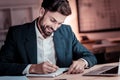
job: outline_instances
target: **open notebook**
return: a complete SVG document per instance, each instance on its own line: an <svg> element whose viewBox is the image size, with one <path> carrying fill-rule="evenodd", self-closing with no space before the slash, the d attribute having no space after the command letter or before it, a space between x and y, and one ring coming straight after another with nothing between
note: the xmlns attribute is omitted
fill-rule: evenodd
<svg viewBox="0 0 120 80"><path fill-rule="evenodd" d="M107 66L103 66L97 69L91 71L84 74L82 75L85 76L120 76L120 60L118 64L119 65Z"/></svg>
<svg viewBox="0 0 120 80"><path fill-rule="evenodd" d="M59 75L68 70L68 68L59 68L56 72L47 74L28 74L25 76L30 76L43 77L55 77Z"/></svg>

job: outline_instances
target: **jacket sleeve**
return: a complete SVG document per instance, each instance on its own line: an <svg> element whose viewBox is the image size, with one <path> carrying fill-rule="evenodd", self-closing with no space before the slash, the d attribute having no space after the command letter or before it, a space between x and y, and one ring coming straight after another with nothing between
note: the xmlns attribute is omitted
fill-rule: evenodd
<svg viewBox="0 0 120 80"><path fill-rule="evenodd" d="M73 54L73 59L75 60L81 58L85 59L88 63L88 67L90 67L94 66L97 62L96 58L93 53L92 53L78 41L75 35L70 28L71 32L72 40L72 44L73 48L72 46Z"/></svg>
<svg viewBox="0 0 120 80"><path fill-rule="evenodd" d="M14 30L11 28L10 28L7 35L6 40L0 51L0 75L22 75L22 72L28 64L22 64L21 61L20 61L15 58L19 58L19 56L16 56L17 52L16 44L14 43L16 43L14 33L13 35Z"/></svg>

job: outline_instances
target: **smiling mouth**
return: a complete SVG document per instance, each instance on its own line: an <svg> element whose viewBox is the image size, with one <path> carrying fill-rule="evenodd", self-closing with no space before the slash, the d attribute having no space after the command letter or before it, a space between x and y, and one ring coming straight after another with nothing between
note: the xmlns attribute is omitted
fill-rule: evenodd
<svg viewBox="0 0 120 80"><path fill-rule="evenodd" d="M52 27L47 27L47 32L51 33L55 31L54 30Z"/></svg>

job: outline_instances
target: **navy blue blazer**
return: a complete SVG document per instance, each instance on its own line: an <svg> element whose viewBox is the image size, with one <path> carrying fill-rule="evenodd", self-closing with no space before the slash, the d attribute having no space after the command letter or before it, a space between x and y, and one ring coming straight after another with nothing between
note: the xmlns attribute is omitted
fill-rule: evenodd
<svg viewBox="0 0 120 80"><path fill-rule="evenodd" d="M35 21L31 22L33 23L27 23L25 24L12 27L10 27L6 38L5 43L2 47L0 53L0 75L22 75L23 70L25 69L28 64L36 64L37 62L37 47L35 27ZM56 64L57 65L60 67L69 67L72 63L73 60L76 60L80 58L84 58L88 63L88 67L91 67L97 63L95 56L82 45L77 39L71 29L69 25L61 25L61 27L57 30L54 33L53 39L54 41L56 55L57 59Z"/></svg>

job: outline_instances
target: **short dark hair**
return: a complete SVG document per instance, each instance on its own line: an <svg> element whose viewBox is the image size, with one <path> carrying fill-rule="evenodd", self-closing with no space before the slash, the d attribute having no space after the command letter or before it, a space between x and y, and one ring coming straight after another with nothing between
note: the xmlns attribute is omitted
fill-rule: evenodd
<svg viewBox="0 0 120 80"><path fill-rule="evenodd" d="M68 0L43 0L42 5L42 7L46 10L53 12L58 12L66 16L70 15L72 12L71 13L71 8L69 4Z"/></svg>

